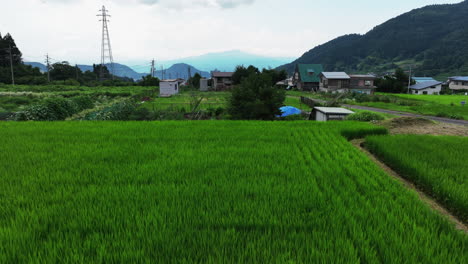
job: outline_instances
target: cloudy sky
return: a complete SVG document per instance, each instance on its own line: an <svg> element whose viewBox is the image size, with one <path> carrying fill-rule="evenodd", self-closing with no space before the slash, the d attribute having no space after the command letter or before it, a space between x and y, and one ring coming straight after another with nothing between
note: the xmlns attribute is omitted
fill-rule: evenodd
<svg viewBox="0 0 468 264"><path fill-rule="evenodd" d="M72 63L86 64L99 62L100 54L101 27L97 13L104 4L112 16L109 26L115 61L125 63L155 59L166 60L230 50L239 50L260 55L280 57L297 57L313 47L341 35L351 33L365 33L377 25L404 12L430 4L455 3L461 0L330 0L139 0L0 0L2 10L0 18L0 33L11 32L27 61L43 61L46 52L56 60L66 60Z"/></svg>

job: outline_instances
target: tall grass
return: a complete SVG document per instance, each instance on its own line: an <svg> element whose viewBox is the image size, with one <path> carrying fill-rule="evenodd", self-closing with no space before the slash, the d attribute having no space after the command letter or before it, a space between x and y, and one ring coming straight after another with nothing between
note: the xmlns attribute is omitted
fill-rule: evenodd
<svg viewBox="0 0 468 264"><path fill-rule="evenodd" d="M468 221L468 160L467 162L468 141L468 137L462 137L407 135L396 135L392 136L378 136L368 137L366 141L366 147L372 152L379 156L389 165L394 168L406 177L429 192L442 203L447 206L464 220L466 224Z"/></svg>
<svg viewBox="0 0 468 264"><path fill-rule="evenodd" d="M0 123L0 168L0 263L34 262L39 263L361 263L467 263L468 238L420 201L416 194L407 190L389 177L342 136L345 130L348 136L381 133L379 129L362 123L256 122L201 121L197 122L114 122Z"/></svg>

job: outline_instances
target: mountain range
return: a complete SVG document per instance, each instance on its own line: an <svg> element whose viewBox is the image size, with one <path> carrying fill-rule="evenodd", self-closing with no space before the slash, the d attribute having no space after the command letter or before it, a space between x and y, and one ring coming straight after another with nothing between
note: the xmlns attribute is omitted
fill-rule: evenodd
<svg viewBox="0 0 468 264"><path fill-rule="evenodd" d="M258 68L275 68L293 60L295 58L289 57L270 57L257 55L237 50L230 51L204 54L204 55L158 62L166 67L167 66L180 63L186 63L192 65L196 68L210 72L214 70L231 72L235 70L236 66L242 65L247 66L252 65Z"/></svg>
<svg viewBox="0 0 468 264"><path fill-rule="evenodd" d="M443 76L468 74L468 0L455 4L432 5L410 11L377 26L364 35L355 34L345 35L313 48L291 63L278 67L280 69L286 69L289 73L293 72L296 64L301 63L322 63L325 71L344 71L354 73L381 73L392 71L398 67L407 69L411 66L414 70L416 75L425 76Z"/></svg>
<svg viewBox="0 0 468 264"><path fill-rule="evenodd" d="M209 78L211 74L209 72L201 71L190 65L182 63L178 63L180 64L175 64L165 70L164 78L168 79L173 78L180 78L187 79L189 72L190 67L190 73L192 76L196 73L198 73L203 77ZM114 63L114 72L116 76L122 77L126 77L138 80L145 76L149 75L151 73L140 73L125 65L117 63ZM43 72L47 71L47 68L44 64L36 62L24 62L25 64L33 66L39 68ZM77 65L80 70L84 72L87 71L93 71L93 65ZM162 79L163 75L163 71L156 71L154 76ZM110 68L110 64L106 64L107 67Z"/></svg>

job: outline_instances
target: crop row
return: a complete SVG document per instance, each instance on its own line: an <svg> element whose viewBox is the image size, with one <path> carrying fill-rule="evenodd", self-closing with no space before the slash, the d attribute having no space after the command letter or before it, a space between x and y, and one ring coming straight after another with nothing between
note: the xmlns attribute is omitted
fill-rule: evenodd
<svg viewBox="0 0 468 264"><path fill-rule="evenodd" d="M360 123L258 122L195 122L106 122L0 123L0 184L6 188L0 188L0 263L30 262L47 263L63 262L84 263L123 262L144 263L448 263L467 263L468 237L420 201L415 193L409 191L388 176L345 139L382 132L379 128Z"/></svg>
<svg viewBox="0 0 468 264"><path fill-rule="evenodd" d="M465 223L468 222L468 163L467 158L468 142L468 138L464 137L452 137L409 135L396 135L392 136L387 136L369 137L366 141L366 147L382 159L387 164L428 192L458 215Z"/></svg>

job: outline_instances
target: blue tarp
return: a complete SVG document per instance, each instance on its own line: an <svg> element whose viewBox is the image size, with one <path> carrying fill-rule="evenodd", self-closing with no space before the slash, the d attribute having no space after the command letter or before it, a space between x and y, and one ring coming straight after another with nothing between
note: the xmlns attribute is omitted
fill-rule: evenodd
<svg viewBox="0 0 468 264"><path fill-rule="evenodd" d="M302 111L300 109L290 106L283 106L285 107L281 107L280 109L282 113L283 114L279 117L285 117L293 115L297 115L301 114Z"/></svg>

